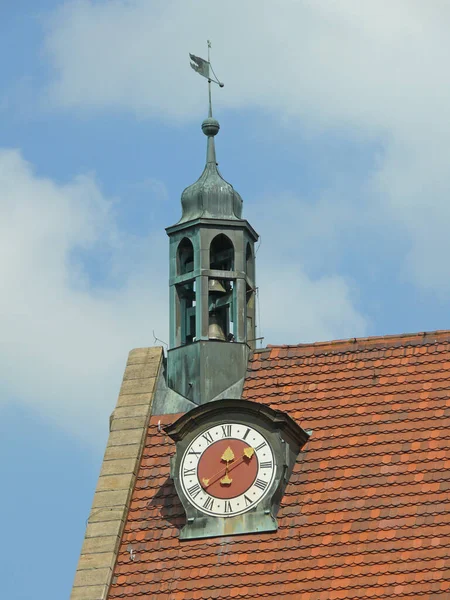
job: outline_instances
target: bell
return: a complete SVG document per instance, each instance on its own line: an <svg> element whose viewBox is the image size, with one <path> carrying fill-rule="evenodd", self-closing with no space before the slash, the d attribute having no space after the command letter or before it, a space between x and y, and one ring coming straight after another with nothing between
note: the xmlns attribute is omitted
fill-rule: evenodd
<svg viewBox="0 0 450 600"><path fill-rule="evenodd" d="M226 337L222 325L221 320L216 312L211 312L209 317L209 326L208 335L209 339L221 341L226 341Z"/></svg>
<svg viewBox="0 0 450 600"><path fill-rule="evenodd" d="M221 281L213 279L210 279L208 285L210 294L211 293L218 293L222 294L226 293L226 290Z"/></svg>

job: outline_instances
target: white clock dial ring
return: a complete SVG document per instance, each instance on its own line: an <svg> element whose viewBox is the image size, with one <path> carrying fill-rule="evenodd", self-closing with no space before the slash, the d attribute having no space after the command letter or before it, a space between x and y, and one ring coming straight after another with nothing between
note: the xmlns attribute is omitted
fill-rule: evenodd
<svg viewBox="0 0 450 600"><path fill-rule="evenodd" d="M264 498L271 488L276 472L274 453L266 437L252 426L234 422L215 425L201 431L188 446L181 459L179 477L184 494L192 505L205 514L221 517L229 517L238 515L252 509Z"/></svg>

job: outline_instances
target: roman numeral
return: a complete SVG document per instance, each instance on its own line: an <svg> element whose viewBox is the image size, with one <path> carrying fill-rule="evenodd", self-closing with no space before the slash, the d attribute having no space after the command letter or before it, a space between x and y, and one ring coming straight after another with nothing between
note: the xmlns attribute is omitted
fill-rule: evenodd
<svg viewBox="0 0 450 600"><path fill-rule="evenodd" d="M226 425L222 425L222 433L223 433L222 437L231 437L231 435L232 425L230 424Z"/></svg>
<svg viewBox="0 0 450 600"><path fill-rule="evenodd" d="M250 427L249 429L248 427L243 437L243 440L247 440L246 439L250 431Z"/></svg>
<svg viewBox="0 0 450 600"><path fill-rule="evenodd" d="M210 431L207 431L206 433L201 436L206 440L206 441L208 445L214 442L212 435Z"/></svg>
<svg viewBox="0 0 450 600"><path fill-rule="evenodd" d="M194 500L201 491L201 488L199 484L197 482L196 484L192 486L187 490L190 496L191 496Z"/></svg>
<svg viewBox="0 0 450 600"><path fill-rule="evenodd" d="M228 500L226 500L224 504L224 512L227 513L231 513L232 511L231 502Z"/></svg>
<svg viewBox="0 0 450 600"><path fill-rule="evenodd" d="M206 499L206 500L203 505L204 508L208 510L213 510L214 501L213 498L208 496Z"/></svg>
<svg viewBox="0 0 450 600"><path fill-rule="evenodd" d="M271 461L260 462L260 468L265 469L269 468L270 469L271 469L273 465Z"/></svg>
<svg viewBox="0 0 450 600"><path fill-rule="evenodd" d="M250 499L244 494L244 498L246 506L250 505L251 503L252 505L252 500Z"/></svg>
<svg viewBox="0 0 450 600"><path fill-rule="evenodd" d="M263 442L256 447L255 450L257 452L265 446L268 444L265 441Z"/></svg>
<svg viewBox="0 0 450 600"><path fill-rule="evenodd" d="M257 479L254 485L258 488L262 490L263 491L265 490L268 484L264 481L260 479Z"/></svg>
<svg viewBox="0 0 450 600"><path fill-rule="evenodd" d="M202 454L199 450L198 452L193 450L192 448L188 453L188 455L202 456L200 455Z"/></svg>
<svg viewBox="0 0 450 600"><path fill-rule="evenodd" d="M195 469L193 468L189 469L184 469L183 474L184 477L186 477L195 475Z"/></svg>

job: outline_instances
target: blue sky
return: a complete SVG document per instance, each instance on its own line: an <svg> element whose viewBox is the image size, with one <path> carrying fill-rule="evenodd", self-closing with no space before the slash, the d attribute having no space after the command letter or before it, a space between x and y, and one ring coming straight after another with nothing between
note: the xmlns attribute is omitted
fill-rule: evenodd
<svg viewBox="0 0 450 600"><path fill-rule="evenodd" d="M207 145L199 127L207 109L206 83L189 68L188 51L204 57L207 37L213 40L213 65L226 87L214 90L214 110L222 128L216 140L220 170L244 198L244 215L261 235L256 267L260 292L260 331L265 343L296 343L365 335L379 335L449 328L450 178L447 159L450 145L450 84L448 77L450 6L443 0L426 3L416 0L272 1L267 0L229 1L69 0L22 0L0 3L0 228L1 270L0 415L2 468L7 480L0 503L5 519L1 554L5 598L59 600L69 594L108 431L108 418L115 405L128 350L168 337L167 293L168 245L164 229L179 220L181 191L201 174Z"/></svg>

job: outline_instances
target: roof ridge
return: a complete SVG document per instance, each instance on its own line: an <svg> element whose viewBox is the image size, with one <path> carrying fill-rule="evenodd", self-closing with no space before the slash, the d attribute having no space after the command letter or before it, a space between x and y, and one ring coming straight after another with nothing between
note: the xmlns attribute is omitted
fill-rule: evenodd
<svg viewBox="0 0 450 600"><path fill-rule="evenodd" d="M278 348L284 349L293 348L300 348L304 349L311 348L321 348L327 346L342 346L365 343L370 344L376 344L384 341L391 342L409 339L412 341L432 337L438 337L439 339L448 338L450 341L450 330L436 330L434 331L425 331L413 333L394 334L347 338L325 341L307 343L291 344L269 344L264 348L260 348L253 351L256 353Z"/></svg>

